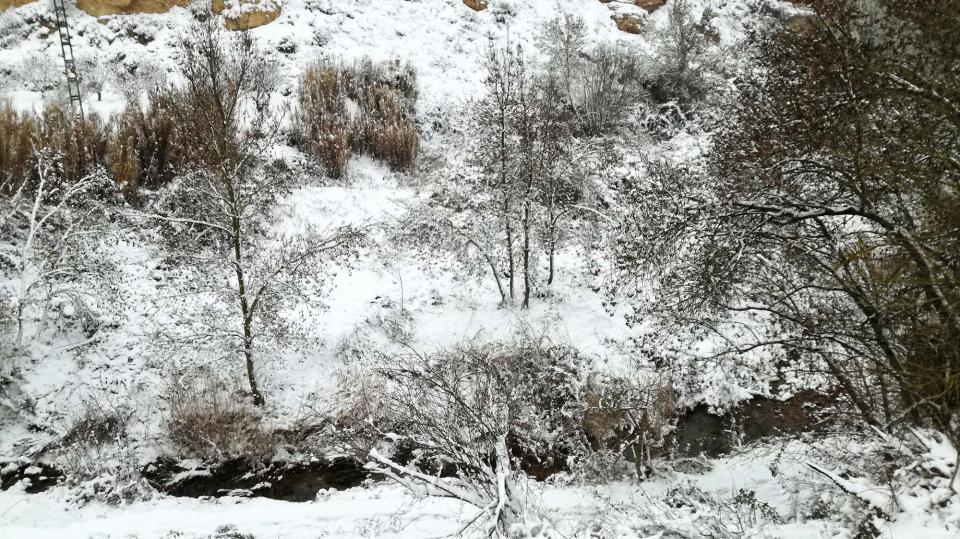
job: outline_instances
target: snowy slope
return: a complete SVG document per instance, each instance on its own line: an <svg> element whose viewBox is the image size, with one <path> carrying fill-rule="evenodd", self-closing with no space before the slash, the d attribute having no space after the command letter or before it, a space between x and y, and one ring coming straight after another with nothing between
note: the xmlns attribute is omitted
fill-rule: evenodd
<svg viewBox="0 0 960 539"><path fill-rule="evenodd" d="M280 18L251 32L281 67L281 101L289 98L304 67L322 57L410 62L417 70L423 165L411 174L396 174L366 156L352 159L344 179L335 181L314 172L299 172L298 185L270 211L271 230L281 237L310 227L327 231L347 224L371 230L356 259L323 270L333 276L315 291L311 301L285 314L309 328L312 339L275 352L259 365L271 427L289 427L306 413L337 408L335 390L362 380L376 351L393 351L392 328L401 327L419 351L447 347L469 340L506 340L521 332L548 335L554 342L571 344L592 359L597 370L623 372L635 361L632 338L644 329L627 327L622 311L609 312L598 289L605 277L589 270L604 263L574 244L559 254L559 279L547 298L536 298L529 311L498 307L499 297L488 277L466 274L454 256L442 257L388 241L384 230L430 194L443 173L436 161L462 162L469 147L459 129L466 104L482 92L483 56L490 43L519 43L532 55L545 22L567 12L584 17L592 43L613 43L642 52L654 49L645 37L617 31L609 6L596 0L494 0L486 11L474 12L458 0L285 0ZM130 411L136 458L143 464L164 453L165 394L171 368L211 363L211 358L195 350L170 350L150 344L153 335L186 311L203 309L204 298L183 296L191 277L166 263L161 240L152 230L132 232L119 225L105 235L95 254L121 271L112 291L124 307L92 341L78 333L48 333L16 361L21 384L13 398L31 405L21 418L0 427L0 460L36 454L65 431L89 401ZM454 533L474 514L471 509L447 500L418 500L395 486L377 485L322 494L316 502L298 504L262 499L194 500L162 497L117 508L94 503L79 508L71 503L69 489L59 487L38 496L14 490L0 492L0 537L228 537L231 530L266 537L431 537ZM566 536L645 536L653 521L693 534L709 516L664 503L672 488L688 483L724 500L747 488L784 518L797 516L798 507L827 487L804 467L802 449L782 453L766 448L716 461L701 471L669 472L641 486L616 482L603 486L537 485L545 513ZM190 22L193 6L155 15L124 15L97 19L71 8L76 54L145 74L175 72L173 49L178 35ZM59 65L57 40L40 16L49 10L43 1L0 13L0 99L10 99L18 108L38 110L58 93L31 90L38 80L60 78L39 66ZM697 13L709 4L722 49L735 47L753 21L748 15L761 0L703 1L694 3ZM800 518L788 524L758 522L742 534L751 537L831 537L847 533L838 521ZM703 375L708 381L708 404L719 406L749 396L763 381L740 380L719 368ZM680 162L699 152L706 139L696 132L659 145L638 140L636 153L651 152ZM892 537L949 537L958 527L919 517L917 522L898 522L883 532ZM142 89L116 84L107 87L101 103L88 94L86 105L104 116L121 108L126 95ZM275 155L289 164L305 159L294 149L283 147ZM647 22L654 27L665 25L666 10L659 10ZM623 170L636 168L635 155L626 155ZM225 374L241 365L218 366Z"/></svg>
<svg viewBox="0 0 960 539"><path fill-rule="evenodd" d="M462 277L454 259L437 262L414 252L406 252L380 242L349 267L335 271L326 296L315 298L326 307L301 315L315 323L317 346L284 353L262 368L277 420L285 422L305 404L329 394L337 384L335 373L345 367L335 355L349 339L378 339L377 321L395 316L398 308L411 313L416 344L424 348L449 346L468 338L502 339L525 327L575 345L599 361L623 360L619 346L629 333L622 318L609 316L575 252L561 254L560 285L551 301L537 302L529 313L500 308L490 283ZM456 116L482 89L482 58L490 42L522 44L532 55L544 22L565 12L584 16L591 40L644 47L643 39L618 31L603 3L584 0L548 0L529 2L495 2L487 11L476 13L457 0L385 2L371 0L287 2L279 20L251 31L264 49L274 51L281 41L296 48L292 54L273 53L286 88L293 89L304 67L322 57L409 61L416 67L419 82L418 117L424 128L422 153L455 160L462 147L458 133L434 133L431 120ZM204 360L149 347L149 334L172 320L166 310L184 307L164 298L176 297L185 277L163 270L161 254L139 238L118 230L101 244L102 255L124 271L116 287L126 306L116 329L77 349L79 335L61 336L33 349L31 362L22 366L28 394L35 402L35 421L60 431L86 398L118 405L155 401L165 388L164 367ZM401 178L367 158L358 158L350 165L347 181L337 184L310 176L275 209L274 226L282 233L310 226L330 229L347 224L371 227L401 218L409 204L430 191L417 177ZM113 16L98 20L74 9L70 11L76 57L95 54L102 61L141 73L173 72L176 61L171 48L192 17L188 8L175 8L166 14ZM11 29L0 52L0 64L27 73L40 58L56 64L59 51L54 34L36 21L46 8L41 1L0 14L2 26ZM28 91L23 79L11 75L6 82L6 94L18 107L38 109L56 94ZM117 84L105 88L103 103L88 94L87 107L106 114L121 107L124 93L138 90ZM5 429L0 434L0 454L14 455L24 450L21 430ZM151 404L138 412L148 431L156 430L161 412ZM278 155L301 160L295 152L285 151Z"/></svg>

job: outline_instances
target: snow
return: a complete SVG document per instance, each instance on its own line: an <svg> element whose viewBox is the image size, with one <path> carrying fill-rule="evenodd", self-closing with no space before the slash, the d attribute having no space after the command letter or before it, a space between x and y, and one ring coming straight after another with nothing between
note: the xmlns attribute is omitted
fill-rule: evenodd
<svg viewBox="0 0 960 539"><path fill-rule="evenodd" d="M623 309L610 309L589 270L596 254L571 246L558 253L558 278L548 297L536 299L529 310L501 307L490 277L466 275L456 261L391 243L385 231L430 194L431 170L399 175L366 156L350 161L345 177L337 182L308 171L297 175L298 184L271 209L269 237L278 242L308 230L329 231L346 226L362 229L370 236L355 259L322 268L330 277L311 302L284 314L311 326L316 342L279 353L260 369L273 427L289 426L304 407L336 407L330 399L339 385L363 376L368 352L396 349L385 327L396 322L411 336L411 347L424 351L451 347L466 341L507 340L524 331L577 347L601 371L624 372L636 361L633 339L645 329L628 326ZM293 90L304 67L320 58L410 61L418 76L417 120L424 132L422 154L461 162L467 150L460 139L432 123L440 117L455 126L466 104L482 92L482 57L491 44L515 43L536 56L536 40L546 21L566 12L584 17L590 42L613 42L638 51L653 51L654 42L617 31L608 6L596 0L494 0L486 11L472 12L459 0L283 0L280 18L251 32L264 48L274 52L282 41L297 46L294 54L271 53L280 68L282 90ZM91 339L79 333L46 333L18 363L24 395L13 406L31 406L31 428L19 422L0 427L0 460L36 454L55 441L90 402L131 410L137 426L132 435L140 465L162 454L163 397L171 365L195 365L211 360L188 350L161 351L149 344L155 331L172 323L180 312L203 307L205 297L187 295L191 276L167 267L159 238L116 226L105 234L95 254L118 270L111 292L122 298L123 310L101 316L104 329ZM0 493L0 537L210 537L227 528L259 537L433 537L456 533L474 511L452 500L417 500L396 485L377 484L343 491L323 493L315 502L291 503L260 498L229 497L212 500L161 497L114 508L96 502L80 507L70 504L67 487L28 496L20 486ZM538 485L541 508L567 536L587 536L583 531L600 522L618 534L647 537L642 518L673 522L681 529L695 529L698 515L689 508L670 508L663 503L669 489L686 481L717 497L728 498L747 488L787 519L811 496L830 488L797 457L780 462L774 476L772 452L756 452L714 461L704 474L671 472L645 483ZM148 74L173 73L177 62L172 46L192 17L188 8L175 8L164 14L111 16L97 19L69 7L77 58L94 50L109 63ZM38 91L29 80L60 76L43 72L30 62L59 67L57 39L37 19L49 9L43 1L0 13L0 97L19 110L40 112L46 102L64 98L53 90ZM960 515L954 494L943 486L906 499L907 510L881 530L886 538L957 537ZM699 392L688 397L720 410L765 389L765 381L733 373L719 364L698 374ZM722 48L735 46L752 25L755 1L694 2L697 14L709 3ZM832 537L847 533L838 521L798 519L750 530L753 537ZM100 101L87 89L84 106L106 120L145 88L108 83ZM709 139L692 131L650 150L663 158L681 162L702 152ZM957 451L943 441L931 440L924 464L940 475L953 469ZM278 148L276 157L294 165L304 158L291 148ZM833 480L865 493L875 487L836 475ZM649 15L647 24L655 28L666 24L666 10ZM231 15L253 8L255 2L228 2ZM930 511L938 503L953 508L946 521ZM210 473L196 466L173 479L180 480ZM885 492L870 495L878 506L891 502ZM12 461L0 473L7 476L19 469ZM628 156L622 168L637 169L634 156ZM803 488L789 488L787 477L798 478ZM709 354L711 342L702 342L697 352ZM359 358L347 353L359 347Z"/></svg>
<svg viewBox="0 0 960 539"><path fill-rule="evenodd" d="M134 504L119 510L104 507L90 506L68 512L62 511L53 496L21 496L5 492L0 495L0 505L6 513L5 521L0 526L0 536L42 538L123 537L134 536L142 538L167 537L211 537L219 531L232 529L258 537L313 538L320 536L336 538L365 537L420 537L454 531L456 523L446 515L456 515L460 509L459 504L433 502L427 507L418 505L397 487L372 491L361 489L332 493L322 501L307 503L291 503L259 498L224 497L213 501L168 498ZM414 507L418 508L416 518L408 521L399 517Z"/></svg>
<svg viewBox="0 0 960 539"><path fill-rule="evenodd" d="M57 490L38 495L9 492L0 493L0 513L7 515L0 522L0 536L23 537L123 537L131 534L142 538L168 536L175 531L185 537L207 537L226 524L255 537L312 538L321 532L324 537L440 537L456 532L476 511L472 508L451 500L433 498L417 500L397 485L381 483L373 486L321 493L316 502L291 503L259 498L239 498L227 497L211 500L160 498L123 507L108 507L96 504L64 511L59 498L64 493ZM789 501L777 499L776 481L766 469L755 464L753 455L720 461L712 471L703 476L679 474L641 485L625 483L591 486L534 486L534 501L557 529L570 533L593 522L602 522L614 506L641 507L648 504L659 504L670 485L693 479L706 491L721 495L743 488L756 488L759 495L786 510ZM826 523L799 525L801 530L822 529Z"/></svg>
<svg viewBox="0 0 960 539"><path fill-rule="evenodd" d="M629 359L625 344L630 332L622 315L609 315L585 270L582 252L560 252L558 284L550 299L535 303L530 312L498 308L499 299L490 282L465 276L454 259L439 259L387 243L383 230L429 194L430 185L421 179L395 174L365 156L350 161L345 180L334 182L306 173L298 186L277 203L270 218L272 236L278 242L311 228L324 233L346 225L363 229L372 240L353 261L326 269L330 277L309 306L299 306L287 315L310 324L317 345L282 352L261 366L274 420L281 427L308 403L329 394L340 382L340 373L353 370L337 354L352 339L363 339L365 347L390 347L380 322L406 316L417 349L448 347L466 339L489 340L507 338L526 328L576 346L596 358L597 364L621 368ZM447 134L433 131L429 119L459 113L482 89L482 59L490 43L519 43L532 55L545 21L569 11L585 18L589 39L641 46L641 39L618 31L603 3L570 0L496 1L485 12L475 13L457 0L409 2L290 0L276 21L251 31L262 47L273 52L281 41L295 43L295 54L272 53L287 89L295 86L304 66L320 57L411 61L419 80L418 115L424 126L422 154L461 159ZM91 338L78 334L53 334L31 349L30 359L20 362L25 393L33 402L33 420L61 433L89 403L132 410L138 425L138 453L145 462L156 455L164 405L155 406L165 389L170 365L184 367L210 361L189 350L167 351L151 346L152 335L175 324L181 315L203 307L204 296L187 294L191 276L165 267L162 250L149 235L114 229L104 236L96 255L119 271L112 291L124 306L120 313L103 312L100 326L111 327ZM91 55L147 78L140 86L108 81L100 101L86 90L84 106L105 118L148 86L150 76L173 73L177 61L172 47L190 19L188 8L174 8L163 14L109 16L96 19L68 6L76 57ZM46 12L46 4L38 1L0 14L0 27L11 29L0 51L0 63L19 73L28 61L40 59L54 70L43 75L59 82L59 47L54 36L33 22ZM57 99L57 92L28 90L22 78L0 78L0 96L22 110L40 111L45 100ZM0 430L0 456L17 456L40 437L17 426ZM279 149L275 156L294 164L304 158L291 149Z"/></svg>
<svg viewBox="0 0 960 539"><path fill-rule="evenodd" d="M16 489L0 492L0 537L58 538L115 537L213 537L220 530L232 530L258 538L373 537L417 538L450 536L474 516L476 509L450 499L432 498L418 499L394 483L376 483L342 491L322 491L313 502L294 503L246 496L209 499L162 497L121 506L107 506L97 502L78 507L65 505L66 489L59 487L41 494L26 494ZM758 501L767 504L785 521L745 524L741 537L782 538L843 537L846 532L837 521L798 517L799 507L823 490L791 489L785 485L817 484L817 476L805 467L801 456L812 448L794 442L784 449L763 446L711 462L712 468L702 474L664 471L643 483L618 482L596 485L533 483L531 503L563 537L656 537L668 530L697 535L719 516L715 507L668 503L673 489L687 485L716 500L729 500L741 491L752 492ZM960 527L960 519L947 522L932 519L928 513L913 508L880 529L884 539L941 538L955 537ZM749 513L742 513L743 523L750 523ZM478 535L474 529L467 537Z"/></svg>

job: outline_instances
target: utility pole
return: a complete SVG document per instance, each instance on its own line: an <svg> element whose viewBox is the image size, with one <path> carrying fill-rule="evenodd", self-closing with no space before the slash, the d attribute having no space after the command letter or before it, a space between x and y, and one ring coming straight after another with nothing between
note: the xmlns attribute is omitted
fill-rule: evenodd
<svg viewBox="0 0 960 539"><path fill-rule="evenodd" d="M75 59L73 53L64 0L53 0L56 23L60 39L61 50L64 63L69 95L73 112L76 117L83 117L83 112L82 103L79 85L79 77L77 72Z"/></svg>

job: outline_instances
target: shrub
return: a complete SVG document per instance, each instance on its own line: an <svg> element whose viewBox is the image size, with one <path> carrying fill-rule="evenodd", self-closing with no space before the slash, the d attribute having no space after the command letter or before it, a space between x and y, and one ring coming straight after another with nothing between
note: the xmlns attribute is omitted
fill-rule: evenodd
<svg viewBox="0 0 960 539"><path fill-rule="evenodd" d="M62 446L68 446L76 444L95 446L101 446L108 443L125 434L125 421L115 411L105 411L101 407L88 403L83 406L81 414L74 420L60 441Z"/></svg>
<svg viewBox="0 0 960 539"><path fill-rule="evenodd" d="M138 151L139 134L136 122L136 113L130 106L119 116L115 130L107 146L107 157L108 169L122 193L130 200L136 198L138 192L141 172Z"/></svg>
<svg viewBox="0 0 960 539"><path fill-rule="evenodd" d="M171 105L178 97L177 91L171 88L158 88L150 92L149 105L143 110L137 102L129 102L123 111L111 119L111 127L106 150L106 164L117 185L129 200L136 200L141 185L154 186L170 180L176 169L186 158L182 141L184 137L171 110Z"/></svg>
<svg viewBox="0 0 960 539"><path fill-rule="evenodd" d="M50 104L44 110L39 126L36 144L37 148L45 148L60 156L58 176L67 182L75 181L94 172L97 168L104 165L103 159L105 155L108 138L108 130L96 114L75 118L72 113L55 104Z"/></svg>
<svg viewBox="0 0 960 539"><path fill-rule="evenodd" d="M397 61L385 63L375 63L369 58L364 58L351 65L341 65L340 69L345 79L346 84L345 89L349 98L357 102L362 102L369 89L381 85L389 88L408 105L408 112L412 112L412 108L416 101L418 95L417 90L416 74L412 66L408 64L401 64Z"/></svg>
<svg viewBox="0 0 960 539"><path fill-rule="evenodd" d="M384 390L383 404L400 428L398 438L412 450L413 460L403 465L374 449L369 452L377 471L419 493L452 496L479 510L471 525L486 525L488 535L502 534L542 520L526 502L529 494L526 478L519 470L546 471L566 462L577 425L580 361L570 349L548 346L535 339L513 345L472 345L428 355L415 354L384 358L379 372Z"/></svg>
<svg viewBox="0 0 960 539"><path fill-rule="evenodd" d="M598 135L610 132L617 126L623 125L631 110L636 94L635 81L637 69L636 58L630 53L622 49L608 46L601 46L590 52L589 59L584 65L579 75L581 79L579 83L581 90L577 105L580 110L581 130L590 135Z"/></svg>
<svg viewBox="0 0 960 539"><path fill-rule="evenodd" d="M173 113L173 105L179 94L174 89L157 87L149 93L149 105L144 111L134 103L128 104L126 110L133 115L137 131L137 153L139 158L140 184L152 186L171 180L177 166L184 164L182 155L186 143L181 132L177 127L176 119Z"/></svg>
<svg viewBox="0 0 960 539"><path fill-rule="evenodd" d="M354 137L356 151L369 151L374 158L385 160L392 170L403 170L412 166L418 151L418 134L414 125L408 118L408 114L399 96L389 87L383 84L374 84L367 87L361 97L360 116L355 124Z"/></svg>
<svg viewBox="0 0 960 539"><path fill-rule="evenodd" d="M56 452L59 461L67 475L67 482L72 488L67 498L70 503L82 505L94 501L117 505L151 498L154 490L140 477L138 461L127 430L131 413L126 408L103 404L95 400L87 400L82 404L80 413L70 424L58 444Z"/></svg>
<svg viewBox="0 0 960 539"><path fill-rule="evenodd" d="M331 176L340 178L351 153L367 153L386 162L394 170L408 169L417 157L418 135L415 125L410 119L416 97L416 80L412 68L395 63L379 64L366 59L351 65L322 62L308 68L300 82L295 140L302 148L321 162ZM348 102L356 105L352 115Z"/></svg>
<svg viewBox="0 0 960 539"><path fill-rule="evenodd" d="M21 114L14 110L9 103L2 103L0 107L0 195L9 195L16 191L23 182L32 174L33 152L33 140L38 129L37 122L33 116Z"/></svg>
<svg viewBox="0 0 960 539"><path fill-rule="evenodd" d="M180 381L171 385L168 398L170 409L167 425L168 437L182 456L215 462L241 457L257 460L267 457L272 448L271 435L263 424L259 411L244 399L228 392L208 375L187 381Z"/></svg>

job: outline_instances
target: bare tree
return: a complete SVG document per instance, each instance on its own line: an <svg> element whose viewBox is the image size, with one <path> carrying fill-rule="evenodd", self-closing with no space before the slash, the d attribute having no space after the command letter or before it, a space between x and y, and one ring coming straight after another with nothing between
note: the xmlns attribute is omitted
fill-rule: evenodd
<svg viewBox="0 0 960 539"><path fill-rule="evenodd" d="M256 376L256 346L266 330L279 330L280 321L273 304L292 294L298 296L297 278L307 276L319 256L342 253L358 234L352 228L321 232L308 230L296 237L269 236L262 218L284 187L285 174L261 168L266 153L276 141L280 117L269 105L275 82L272 67L247 33L228 34L213 17L197 24L180 43L180 65L185 83L172 107L192 170L171 188L168 199L150 217L174 226L179 238L188 238L196 250L188 256L211 280L206 291L232 307L231 323L225 327L215 324L203 330L234 342L242 360L254 404L263 405L265 401ZM219 286L221 271L230 272L232 279L230 287Z"/></svg>
<svg viewBox="0 0 960 539"><path fill-rule="evenodd" d="M474 160L484 172L489 186L498 193L497 208L502 224L504 234L503 255L507 263L506 274L510 302L515 298L516 263L515 254L515 214L514 201L517 191L515 178L516 156L513 122L526 74L526 65L522 51L508 46L500 49L491 46L488 52L486 64L487 74L485 81L487 96L477 104L476 116L480 144Z"/></svg>
<svg viewBox="0 0 960 539"><path fill-rule="evenodd" d="M524 57L522 49L507 48L490 50L487 61L487 95L474 107L475 139L480 142L471 159L479 173L479 178L466 177L469 194L457 192L458 187L446 190L429 200L434 209L445 215L442 229L454 233L455 242L478 250L483 256L483 262L491 267L503 302L511 303L517 295L516 277L521 277L521 307L528 308L536 286L536 256L545 249L548 255L548 285L552 284L555 273L555 259L564 218L576 214L591 214L585 201L592 190L589 170L594 166L592 154L602 145L579 141L574 135L579 128L575 114L564 97L566 81L558 75L564 68L558 63L548 63L544 72L536 72ZM494 211L505 233L500 249L487 241L491 228L484 216ZM475 226L454 225L450 216L472 214ZM506 286L502 286L501 273L505 275Z"/></svg>
<svg viewBox="0 0 960 539"><path fill-rule="evenodd" d="M65 78L57 67L57 63L43 55L30 55L29 57L22 60L18 69L21 81L29 90L40 92L42 98L46 97L47 92L58 89L61 86L60 81Z"/></svg>
<svg viewBox="0 0 960 539"><path fill-rule="evenodd" d="M565 14L548 22L544 31L539 37L539 46L547 54L549 63L548 70L555 74L560 81L565 102L569 104L574 115L579 123L583 123L583 119L577 91L578 79L586 59L584 53L586 49L586 25L582 17L570 14Z"/></svg>
<svg viewBox="0 0 960 539"><path fill-rule="evenodd" d="M625 209L616 256L621 275L614 294L639 299L648 318L709 333L722 342L711 361L763 351L786 360L799 372L815 372L833 381L865 423L887 431L903 424L928 424L957 439L958 379L960 356L960 262L957 256L958 115L954 97L960 92L956 78L943 75L956 67L958 39L932 11L902 12L893 3L877 2L891 10L870 10L855 2L825 3L816 6L824 16L799 33L784 30L758 43L758 60L766 71L741 82L737 119L720 132L707 159L686 167L651 165L648 178L624 186ZM722 327L740 323L737 340Z"/></svg>
<svg viewBox="0 0 960 539"><path fill-rule="evenodd" d="M104 87L112 81L114 71L112 66L102 49L94 49L94 51L81 56L78 60L82 86L85 92L96 93L97 101L101 101Z"/></svg>
<svg viewBox="0 0 960 539"><path fill-rule="evenodd" d="M58 171L59 158L48 150L41 150L36 153L36 182L24 182L9 196L0 197L0 269L9 269L9 279L1 289L12 308L12 317L16 327L12 341L15 346L21 345L27 336L27 322L35 317L42 326L52 300L61 300L78 314L84 310L83 295L72 283L95 274L96 260L88 256L83 247L87 237L93 234L92 217L99 209L96 193L112 184L102 170L74 181L64 181Z"/></svg>
<svg viewBox="0 0 960 539"><path fill-rule="evenodd" d="M383 403L397 430L390 437L415 451L416 459L403 465L374 447L369 453L374 470L416 492L461 500L479 510L466 526L484 522L488 533L506 536L544 525L541 517L531 502L520 460L523 456L546 457L538 451L545 446L557 452L552 456L570 460L583 437L579 435L583 408L579 393L583 372L582 359L568 348L551 346L535 339L512 344L470 345L431 354L411 353L385 358L378 373L383 381Z"/></svg>

